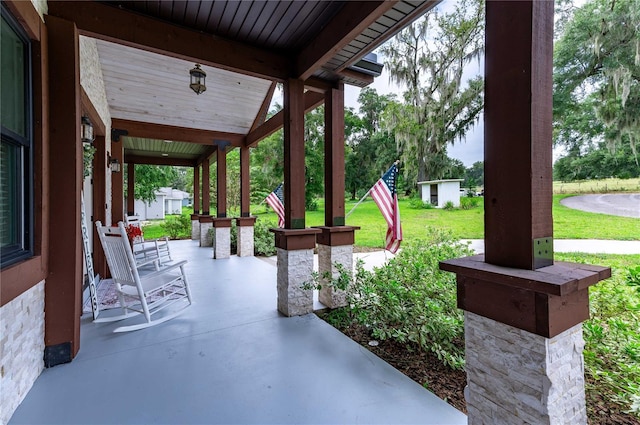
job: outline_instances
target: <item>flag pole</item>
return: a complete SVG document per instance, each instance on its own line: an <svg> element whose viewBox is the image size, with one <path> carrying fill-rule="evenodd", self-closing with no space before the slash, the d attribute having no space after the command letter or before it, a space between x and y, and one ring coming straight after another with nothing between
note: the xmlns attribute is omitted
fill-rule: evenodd
<svg viewBox="0 0 640 425"><path fill-rule="evenodd" d="M365 199L369 194L371 190L370 188L365 194L354 206L350 211L346 214L345 219L349 217L349 216ZM400 161L398 160L397 160L393 163L397 166L398 165Z"/></svg>

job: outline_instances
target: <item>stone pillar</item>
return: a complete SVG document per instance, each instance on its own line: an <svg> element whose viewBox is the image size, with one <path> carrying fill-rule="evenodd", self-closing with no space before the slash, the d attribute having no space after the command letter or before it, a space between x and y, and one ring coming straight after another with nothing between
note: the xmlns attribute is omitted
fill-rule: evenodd
<svg viewBox="0 0 640 425"><path fill-rule="evenodd" d="M312 228L298 229L279 229L270 229L275 235L275 241L277 249L277 303L278 311L289 317L307 314L313 312L313 289L303 289L304 283L310 283L313 270L313 250L315 246L316 236L320 231Z"/></svg>
<svg viewBox="0 0 640 425"><path fill-rule="evenodd" d="M200 229L199 214L191 214L191 239L194 240L200 240Z"/></svg>
<svg viewBox="0 0 640 425"><path fill-rule="evenodd" d="M200 233L199 237L200 241L200 247L213 247L213 238L209 231L213 226L213 217L206 215L199 215Z"/></svg>
<svg viewBox="0 0 640 425"><path fill-rule="evenodd" d="M334 308L342 307L346 305L346 296L345 291L334 287L325 279L321 277L328 272L334 278L338 277L339 273L336 264L342 265L346 271L353 273L353 255L354 233L360 227L346 226L335 226L331 227L317 227L322 232L317 236L318 248L318 271L321 278L321 288L319 292L319 301L326 306L333 309Z"/></svg>
<svg viewBox="0 0 640 425"><path fill-rule="evenodd" d="M214 231L213 240L213 258L218 259L226 259L230 257L230 251L231 241L230 237L231 223L232 218L222 218L218 217L213 219L213 223L212 223Z"/></svg>
<svg viewBox="0 0 640 425"><path fill-rule="evenodd" d="M465 392L469 424L504 424L525 423L586 425L584 385L582 323L589 318L588 287L611 276L611 270L605 267L561 262L534 270L524 270L493 265L485 262L484 254L441 262L439 268L457 273L458 307L465 310L465 330L467 385Z"/></svg>
<svg viewBox="0 0 640 425"><path fill-rule="evenodd" d="M465 393L470 424L505 424L528 423L566 424L587 424L585 399L582 324L577 324L550 339L466 311L465 319L466 368L468 383Z"/></svg>
<svg viewBox="0 0 640 425"><path fill-rule="evenodd" d="M239 257L252 256L254 255L254 225L257 217L236 217L237 239L237 254Z"/></svg>

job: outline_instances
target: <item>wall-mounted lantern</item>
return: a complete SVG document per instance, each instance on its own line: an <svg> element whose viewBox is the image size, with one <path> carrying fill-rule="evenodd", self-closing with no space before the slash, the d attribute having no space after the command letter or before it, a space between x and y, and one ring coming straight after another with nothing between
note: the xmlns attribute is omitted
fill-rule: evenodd
<svg viewBox="0 0 640 425"><path fill-rule="evenodd" d="M205 81L206 77L206 73L201 69L199 64L196 64L194 68L189 71L190 75L190 88L198 95L204 92L206 89Z"/></svg>
<svg viewBox="0 0 640 425"><path fill-rule="evenodd" d="M83 143L87 143L91 144L94 140L93 127L87 116L83 116L81 120L81 139Z"/></svg>
<svg viewBox="0 0 640 425"><path fill-rule="evenodd" d="M120 173L121 171L121 165L118 159L117 158L113 158L109 160L109 165L112 173Z"/></svg>

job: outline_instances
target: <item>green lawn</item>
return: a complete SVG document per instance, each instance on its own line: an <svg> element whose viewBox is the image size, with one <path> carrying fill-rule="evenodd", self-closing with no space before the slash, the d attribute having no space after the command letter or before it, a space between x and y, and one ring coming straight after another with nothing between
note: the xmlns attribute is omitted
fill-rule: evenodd
<svg viewBox="0 0 640 425"><path fill-rule="evenodd" d="M597 239L620 240L640 240L640 220L636 219L584 212L561 206L560 200L572 195L553 195L554 239ZM455 237L466 239L482 239L484 235L484 199L480 197L476 208L468 210L416 209L411 207L408 199L399 200L404 239L409 240L423 237L426 226L431 226L451 230ZM373 200L367 199L357 207L346 220L347 225L362 227L356 234L356 245L366 247L383 247L386 231L386 224ZM324 224L323 200L319 200L319 210L306 212L306 226L319 226ZM263 205L252 206L252 213L261 219L277 222L276 215ZM165 235L160 225L160 221L154 221L144 228L146 238L155 238ZM347 201L345 207L347 214L353 207L356 201ZM185 208L184 213L192 213Z"/></svg>

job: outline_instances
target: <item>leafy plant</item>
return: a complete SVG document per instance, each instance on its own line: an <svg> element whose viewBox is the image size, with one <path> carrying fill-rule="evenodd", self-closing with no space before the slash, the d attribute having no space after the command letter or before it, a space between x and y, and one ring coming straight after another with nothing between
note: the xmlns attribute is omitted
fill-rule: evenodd
<svg viewBox="0 0 640 425"><path fill-rule="evenodd" d="M275 242L275 238L273 233L268 230L277 227L276 222L265 220L258 218L254 226L254 254L258 256L271 256L276 253Z"/></svg>
<svg viewBox="0 0 640 425"><path fill-rule="evenodd" d="M380 340L393 339L433 352L445 364L455 369L464 367L463 316L456 304L456 290L455 275L439 270L439 261L470 255L469 247L456 241L449 232L427 227L425 238L404 245L399 254L384 266L370 271L365 270L360 262L356 266L356 272L346 288L348 304L353 320L370 329L373 337ZM342 272L335 282L345 281Z"/></svg>
<svg viewBox="0 0 640 425"><path fill-rule="evenodd" d="M189 215L184 214L179 216L171 216L166 219L164 223L160 224L167 234L171 239L188 238L191 234L191 220Z"/></svg>
<svg viewBox="0 0 640 425"><path fill-rule="evenodd" d="M420 209L427 208L427 205L431 206L432 205L426 203L419 197L413 197L409 199L409 208L416 209Z"/></svg>
<svg viewBox="0 0 640 425"><path fill-rule="evenodd" d="M448 201L444 204L443 209L449 211L456 209L455 208L454 203L452 201Z"/></svg>
<svg viewBox="0 0 640 425"><path fill-rule="evenodd" d="M468 210L470 209L477 208L479 204L479 202L477 198L469 197L462 197L460 200L460 208L464 210Z"/></svg>
<svg viewBox="0 0 640 425"><path fill-rule="evenodd" d="M91 176L93 168L93 159L96 149L93 145L87 143L83 143L83 178L87 178L87 177Z"/></svg>

